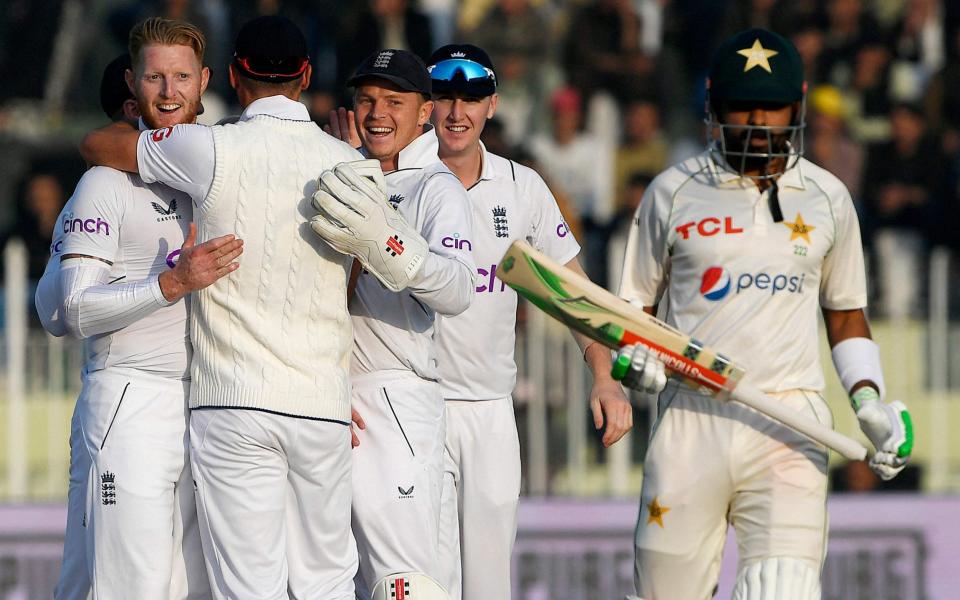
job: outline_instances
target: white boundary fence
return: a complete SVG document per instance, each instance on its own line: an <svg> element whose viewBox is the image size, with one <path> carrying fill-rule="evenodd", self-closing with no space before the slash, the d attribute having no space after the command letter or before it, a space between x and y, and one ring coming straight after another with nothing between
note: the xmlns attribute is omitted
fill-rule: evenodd
<svg viewBox="0 0 960 600"><path fill-rule="evenodd" d="M520 372L515 397L524 463L524 495L636 497L641 482L640 468L652 412L652 398L635 396L637 427L625 440L605 450L593 426L587 402L591 380L578 349L567 330L530 306L525 306L518 331L517 358ZM0 445L0 501L59 500L65 497L67 477L69 420L79 387L80 346L75 340L53 338L39 329L26 327L33 307L32 293L26 279L26 254L21 243L9 243L4 255L6 271L3 350L0 419L4 439ZM930 260L929 322L874 323L874 333L883 350L890 396L907 400L919 432L914 461L926 468L924 490L937 492L960 491L960 436L954 435L952 424L960 421L960 352L952 350L960 341L960 325L950 322L951 259L947 251L934 251ZM826 394L833 407L837 430L850 435L860 434L828 361L824 362L830 383Z"/></svg>

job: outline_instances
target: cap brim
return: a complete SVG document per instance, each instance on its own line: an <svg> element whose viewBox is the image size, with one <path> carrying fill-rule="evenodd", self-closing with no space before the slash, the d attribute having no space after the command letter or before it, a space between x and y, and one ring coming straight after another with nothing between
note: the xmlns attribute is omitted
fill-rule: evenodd
<svg viewBox="0 0 960 600"><path fill-rule="evenodd" d="M380 79L388 81L405 91L415 92L427 95L431 95L429 90L423 90L408 80L391 74L369 73L356 75L350 78L345 84L349 87L357 87L365 81L373 79Z"/></svg>
<svg viewBox="0 0 960 600"><path fill-rule="evenodd" d="M724 86L713 86L710 91L710 95L720 100L739 101L755 101L777 103L790 103L800 101L803 96L803 91L779 85L765 85L759 84L747 85L739 84Z"/></svg>
<svg viewBox="0 0 960 600"><path fill-rule="evenodd" d="M432 84L434 94L453 93L459 93L472 96L481 97L491 96L496 93L496 85L489 81L467 81L460 79L453 81L448 81L433 79Z"/></svg>

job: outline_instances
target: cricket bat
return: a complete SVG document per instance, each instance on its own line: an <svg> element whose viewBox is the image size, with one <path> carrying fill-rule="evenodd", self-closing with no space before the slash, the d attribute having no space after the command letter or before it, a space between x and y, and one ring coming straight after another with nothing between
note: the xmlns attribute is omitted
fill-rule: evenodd
<svg viewBox="0 0 960 600"><path fill-rule="evenodd" d="M774 419L851 460L862 460L867 454L862 444L784 406L759 390L741 382L744 371L728 358L604 289L538 251L525 241L518 240L513 242L497 267L497 276L535 305L564 324L615 350L626 345L641 343L654 351L671 375L682 379L686 384L716 396L722 400L733 399Z"/></svg>

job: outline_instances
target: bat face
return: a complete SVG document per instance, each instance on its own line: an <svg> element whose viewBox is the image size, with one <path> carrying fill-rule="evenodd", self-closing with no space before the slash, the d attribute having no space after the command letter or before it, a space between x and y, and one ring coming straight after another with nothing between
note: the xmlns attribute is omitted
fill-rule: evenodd
<svg viewBox="0 0 960 600"><path fill-rule="evenodd" d="M727 358L607 291L549 258L519 239L512 244L498 266L497 276L542 310L566 325L613 349L640 342L653 350L668 370L692 386L713 393L726 393L733 390L744 371L731 363Z"/></svg>

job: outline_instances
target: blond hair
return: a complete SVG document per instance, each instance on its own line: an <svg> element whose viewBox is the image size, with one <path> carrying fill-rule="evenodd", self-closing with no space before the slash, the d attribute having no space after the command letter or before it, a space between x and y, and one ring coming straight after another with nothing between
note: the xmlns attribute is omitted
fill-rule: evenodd
<svg viewBox="0 0 960 600"><path fill-rule="evenodd" d="M135 25L130 33L128 50L133 64L136 67L142 64L142 49L149 45L180 45L190 47L202 66L206 43L205 36L199 28L190 23L157 17L151 17Z"/></svg>

